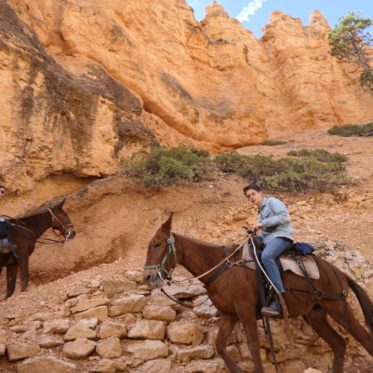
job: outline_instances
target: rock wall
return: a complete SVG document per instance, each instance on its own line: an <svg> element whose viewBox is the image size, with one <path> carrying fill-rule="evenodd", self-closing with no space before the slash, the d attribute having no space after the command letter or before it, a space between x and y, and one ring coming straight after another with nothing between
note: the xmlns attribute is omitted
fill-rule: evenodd
<svg viewBox="0 0 373 373"><path fill-rule="evenodd" d="M198 282L182 283L165 288L168 294L188 304L187 306L173 302L158 289L152 290L141 284L142 272L138 270L130 270L118 275L100 275L91 279L83 278L77 283L72 283L67 279L57 285L59 289L68 289L63 295L59 304L54 303L50 311L29 314L25 308L10 308L2 323L0 331L0 368L5 372L29 373L50 372L134 372L141 373L176 372L185 373L200 372L204 373L227 372L222 359L216 354L215 343L218 328L219 314L206 296L205 288ZM292 346L286 338L281 320L272 322L277 359L281 372L303 372L312 367L325 372L331 368L332 357L329 348L300 318L290 322L295 342ZM318 254L333 262L351 275L357 276L366 285L372 276L371 263L338 242L318 246ZM246 371L251 371L253 366L242 327L237 324L228 342L229 355ZM361 372L373 369L373 359L358 345L349 338L345 370L350 371L358 367ZM275 372L262 325L258 322L262 357L266 371ZM361 316L358 304L349 296L356 313ZM185 279L185 275L178 275L175 280ZM343 330L337 326L339 334Z"/></svg>
<svg viewBox="0 0 373 373"><path fill-rule="evenodd" d="M237 21L229 17L217 2L207 8L207 17L199 24L194 18L192 9L182 0L134 1L107 0L103 2L88 0L0 0L0 80L3 94L0 100L1 139L0 146L0 181L21 192L32 189L34 182L56 173L100 177L117 173L122 159L143 148L158 143L171 146L182 144L203 147L213 151L236 148L260 142L270 136L337 124L369 122L373 116L373 97L362 90L357 81L358 73L356 66L341 63L330 57L327 39L330 26L319 12L313 12L307 28L299 21L279 12L274 12L259 41Z"/></svg>

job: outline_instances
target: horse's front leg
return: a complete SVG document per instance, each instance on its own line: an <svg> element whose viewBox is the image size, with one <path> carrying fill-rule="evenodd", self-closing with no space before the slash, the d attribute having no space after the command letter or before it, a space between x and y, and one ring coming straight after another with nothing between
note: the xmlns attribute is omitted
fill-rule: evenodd
<svg viewBox="0 0 373 373"><path fill-rule="evenodd" d="M29 275L29 268L28 270L29 263L30 253L29 255L30 249L27 247L22 246L24 247L19 246L19 250L17 250L17 261L19 269L21 272L21 291L25 291L27 290Z"/></svg>
<svg viewBox="0 0 373 373"><path fill-rule="evenodd" d="M23 292L27 290L29 279L29 257L28 253L22 256L20 255L17 261L18 261L18 265L20 269L21 275L21 292Z"/></svg>
<svg viewBox="0 0 373 373"><path fill-rule="evenodd" d="M256 316L255 302L254 301L249 304L246 302L241 302L238 304L236 304L236 309L243 326L247 340L249 350L252 356L253 363L254 365L255 373L264 373L264 370L260 354L260 344L257 325Z"/></svg>
<svg viewBox="0 0 373 373"><path fill-rule="evenodd" d="M7 266L7 291L5 299L9 298L14 292L16 284L17 270L17 263L14 263Z"/></svg>
<svg viewBox="0 0 373 373"><path fill-rule="evenodd" d="M234 327L238 320L236 315L229 314L221 312L221 318L218 332L216 340L216 347L217 351L222 358L225 362L227 366L231 373L241 373L242 371L238 366L227 353L226 346L228 337L230 336Z"/></svg>

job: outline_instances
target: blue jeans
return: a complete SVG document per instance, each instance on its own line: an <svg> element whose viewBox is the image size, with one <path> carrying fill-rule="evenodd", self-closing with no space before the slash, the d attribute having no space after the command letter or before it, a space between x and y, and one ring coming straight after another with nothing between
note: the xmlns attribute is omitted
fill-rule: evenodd
<svg viewBox="0 0 373 373"><path fill-rule="evenodd" d="M282 238L274 238L267 244L266 244L261 256L264 266L269 277L280 293L284 293L285 291L282 281L279 269L276 262L276 258L279 256L290 246L291 242L286 240Z"/></svg>

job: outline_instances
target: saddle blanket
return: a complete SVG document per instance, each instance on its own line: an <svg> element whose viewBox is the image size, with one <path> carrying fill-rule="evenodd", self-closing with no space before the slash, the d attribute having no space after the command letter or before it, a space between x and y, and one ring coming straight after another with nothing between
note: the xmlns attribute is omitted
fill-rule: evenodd
<svg viewBox="0 0 373 373"><path fill-rule="evenodd" d="M280 260L283 271L290 271L299 276L304 277L304 273L297 262L294 258L290 257L285 254L285 255L280 256ZM309 277L316 280L320 278L320 274L315 260L313 256L305 256L298 259L302 261L305 268ZM250 246L247 242L243 248L242 259L250 261L245 265L251 269L255 269L255 264L252 262L253 258L250 252Z"/></svg>

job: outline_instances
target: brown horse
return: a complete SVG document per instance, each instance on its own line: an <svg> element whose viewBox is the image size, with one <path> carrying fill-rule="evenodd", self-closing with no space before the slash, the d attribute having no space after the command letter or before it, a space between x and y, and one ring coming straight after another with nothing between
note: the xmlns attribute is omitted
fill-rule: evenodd
<svg viewBox="0 0 373 373"><path fill-rule="evenodd" d="M329 344L334 354L333 373L343 372L343 367L346 344L345 340L333 329L327 320L327 314L341 325L373 356L373 304L365 292L354 280L334 266L320 258L316 258L320 273L320 280L311 280L313 288L318 290L312 294L309 285L300 277L288 271L284 273L283 278L286 290L285 299L290 317L303 316L320 337ZM264 372L260 354L260 348L256 318L261 317L257 313L258 293L257 279L255 271L241 266L234 266L224 271L212 282L207 281L214 275L213 271L201 277L201 281L206 285L208 294L215 307L220 311L221 318L216 343L216 348L231 372L243 372L226 352L226 342L235 324L240 320L244 328L256 373ZM208 243L171 232L172 214L169 218L159 229L149 243L144 271L144 282L154 287L159 287L162 283L162 278L171 278L172 272L177 263L181 264L194 276L200 276L216 266L225 258L222 246ZM347 290L352 289L359 301L369 328L369 332L359 323L346 300ZM233 253L233 248L229 248L229 252Z"/></svg>
<svg viewBox="0 0 373 373"><path fill-rule="evenodd" d="M29 257L33 252L38 238L49 228L56 230L64 237L64 240L49 240L48 243L55 242L64 243L67 239L75 237L75 232L72 224L67 214L62 208L65 200L49 208L45 208L38 212L32 215L15 219L9 219L13 227L9 233L9 237L12 244L16 245L15 252L16 256L12 252L0 253L0 274L3 266L7 267L7 287L6 298L10 297L15 290L17 273L17 267L19 266L21 273L21 291L26 291L29 279Z"/></svg>

